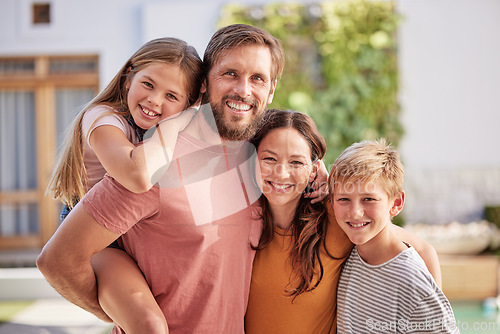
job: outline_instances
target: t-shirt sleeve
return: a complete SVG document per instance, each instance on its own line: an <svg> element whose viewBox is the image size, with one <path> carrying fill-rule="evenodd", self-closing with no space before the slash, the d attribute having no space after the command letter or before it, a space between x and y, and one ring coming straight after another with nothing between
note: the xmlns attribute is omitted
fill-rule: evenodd
<svg viewBox="0 0 500 334"><path fill-rule="evenodd" d="M111 107L105 106L97 106L88 110L83 117L82 124L82 133L83 137L90 147L89 137L93 130L100 126L107 125L115 126L121 130L131 142L135 143L138 141L132 138L133 133L130 126L123 117L115 113Z"/></svg>
<svg viewBox="0 0 500 334"><path fill-rule="evenodd" d="M158 212L159 196L159 188L155 186L146 192L137 194L129 191L106 173L104 178L90 189L90 190L81 200L83 206L88 213L100 224L112 232L120 234L124 234L137 223L146 219L154 215Z"/></svg>
<svg viewBox="0 0 500 334"><path fill-rule="evenodd" d="M428 296L422 300L412 313L409 320L403 324L407 326L405 333L459 333L453 311L450 304L446 298L442 293L436 293Z"/></svg>

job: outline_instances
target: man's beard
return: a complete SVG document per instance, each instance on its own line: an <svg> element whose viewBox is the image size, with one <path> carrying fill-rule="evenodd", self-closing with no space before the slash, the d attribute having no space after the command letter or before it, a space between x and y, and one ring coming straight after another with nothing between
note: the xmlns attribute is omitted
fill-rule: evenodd
<svg viewBox="0 0 500 334"><path fill-rule="evenodd" d="M202 99L202 104L209 103L211 107L219 135L222 139L230 141L241 141L251 139L261 127L264 114L264 110L258 108L258 104L256 101L248 99L244 99L238 96L231 96L227 95L222 98L222 100L217 103L211 101L208 88ZM239 120L243 118L236 115L231 115L229 120L224 119L224 102L228 99L230 99L247 103L252 105L252 118L249 123L240 124Z"/></svg>

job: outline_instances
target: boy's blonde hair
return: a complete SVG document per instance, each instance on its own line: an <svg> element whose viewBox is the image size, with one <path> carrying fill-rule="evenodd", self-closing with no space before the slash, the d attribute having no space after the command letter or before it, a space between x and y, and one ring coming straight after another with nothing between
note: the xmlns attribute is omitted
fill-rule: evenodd
<svg viewBox="0 0 500 334"><path fill-rule="evenodd" d="M383 138L378 140L368 141L363 141L352 145L342 152L333 165L329 178L329 184L332 193L336 184L353 184L358 182L367 183L375 181L380 181L385 189L390 198L394 198L403 191L404 175L404 169L398 154L388 142Z"/></svg>

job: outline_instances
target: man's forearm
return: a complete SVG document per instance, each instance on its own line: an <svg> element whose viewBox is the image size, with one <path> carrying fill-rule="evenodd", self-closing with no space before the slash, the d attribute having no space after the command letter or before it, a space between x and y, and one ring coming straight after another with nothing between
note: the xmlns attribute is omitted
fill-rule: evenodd
<svg viewBox="0 0 500 334"><path fill-rule="evenodd" d="M53 259L47 259L47 255L43 251L37 260L37 265L39 269L53 288L66 299L72 303L93 314L103 321L112 322L112 321L103 310L99 304L97 294L97 287L94 272L91 266L90 262L79 265L64 266L60 261Z"/></svg>

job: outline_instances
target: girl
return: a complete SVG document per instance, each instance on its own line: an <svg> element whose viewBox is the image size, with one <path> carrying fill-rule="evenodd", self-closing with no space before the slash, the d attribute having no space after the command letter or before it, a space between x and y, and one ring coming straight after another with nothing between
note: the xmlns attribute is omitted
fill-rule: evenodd
<svg viewBox="0 0 500 334"><path fill-rule="evenodd" d="M162 120L176 115L197 103L201 84L202 62L194 47L187 45L184 41L173 38L159 38L146 43L129 59L104 90L100 93L82 110L73 123L60 158L49 185L55 197L63 201L65 205L61 217L61 222L83 195L107 173L129 190L137 193L146 191L152 186L151 177L158 167L169 161L154 161L146 161L144 145L149 145L148 154L153 154L155 148L161 149L159 156L164 157L163 148L153 140L136 147L146 130L156 125ZM167 332L161 326L165 320L135 262L124 252L118 249L109 248L95 255L94 267L99 285L99 302L108 315L112 319L129 333L153 333L148 326L152 326L156 333ZM162 122L163 133L168 133L171 140L175 140L177 133L184 128L192 115L192 110L176 117L176 121ZM145 316L131 320L139 312Z"/></svg>
<svg viewBox="0 0 500 334"><path fill-rule="evenodd" d="M297 112L271 110L264 117L263 126L252 141L256 147L261 174L258 178L264 196L261 197L262 217L264 228L259 244L254 247L258 250L254 261L249 301L245 321L245 333L336 333L336 290L341 268L351 250L353 245L335 221L329 197L325 201L313 204L303 196L304 190L315 177L318 167L318 161L323 158L326 151L326 145L310 116ZM394 226L402 240L406 240L414 244L439 282L440 276L436 253L428 244L405 231Z"/></svg>

